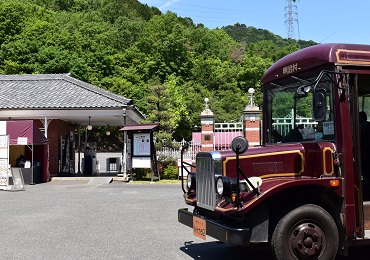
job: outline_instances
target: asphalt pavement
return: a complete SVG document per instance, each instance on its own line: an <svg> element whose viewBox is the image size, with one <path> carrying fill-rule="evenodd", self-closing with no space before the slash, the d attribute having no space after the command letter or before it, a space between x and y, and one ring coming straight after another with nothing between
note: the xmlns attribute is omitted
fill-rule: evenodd
<svg viewBox="0 0 370 260"><path fill-rule="evenodd" d="M0 259L151 259L213 259L271 259L268 250L253 250L231 247L209 238L205 241L193 236L191 229L177 222L177 210L182 207L186 207L182 195L181 187L177 184L168 184L164 185L152 184L143 185L115 181L109 184L88 185L88 181L70 181L54 180L48 183L32 185L27 185L25 191L0 191L1 210L0 241ZM349 259L368 259L370 249L366 250ZM364 253L367 257L361 258Z"/></svg>

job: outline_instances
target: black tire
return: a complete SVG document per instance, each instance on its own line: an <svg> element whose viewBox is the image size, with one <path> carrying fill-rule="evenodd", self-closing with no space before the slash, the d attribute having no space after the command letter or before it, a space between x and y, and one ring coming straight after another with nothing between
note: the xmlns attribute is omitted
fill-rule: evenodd
<svg viewBox="0 0 370 260"><path fill-rule="evenodd" d="M272 253L275 259L280 260L289 260L293 259L297 260L310 259L317 259L326 260L335 259L338 251L339 239L338 229L335 222L330 214L322 208L316 205L310 204L305 204L307 205L300 206L287 213L284 217L282 217L276 226L272 235L271 244Z"/></svg>

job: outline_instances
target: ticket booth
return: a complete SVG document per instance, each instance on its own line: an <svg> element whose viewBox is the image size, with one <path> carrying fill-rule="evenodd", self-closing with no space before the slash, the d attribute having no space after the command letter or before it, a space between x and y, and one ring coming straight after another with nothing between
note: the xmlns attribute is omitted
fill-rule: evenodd
<svg viewBox="0 0 370 260"><path fill-rule="evenodd" d="M22 173L25 184L33 184L42 182L46 182L49 180L48 161L48 149L47 149L49 142L45 136L39 129L33 120L18 120L14 121L0 121L0 135L5 135L9 136L9 145L8 158L11 171L19 171ZM19 164L19 158L23 158L23 162Z"/></svg>

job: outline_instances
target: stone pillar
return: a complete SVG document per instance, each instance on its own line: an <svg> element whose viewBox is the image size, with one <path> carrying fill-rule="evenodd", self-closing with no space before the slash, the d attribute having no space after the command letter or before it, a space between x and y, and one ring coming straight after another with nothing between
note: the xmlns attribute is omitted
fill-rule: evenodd
<svg viewBox="0 0 370 260"><path fill-rule="evenodd" d="M208 105L209 99L205 97L205 104L206 102L205 109L201 112L200 116L201 120L201 151L203 152L214 151L214 115L212 111L210 110Z"/></svg>
<svg viewBox="0 0 370 260"><path fill-rule="evenodd" d="M243 119L244 137L248 140L250 148L251 147L252 147L260 145L260 141L261 137L260 138L261 127L260 120L261 116L260 116L262 111L258 108L260 107L254 105L253 96L255 89L251 88L247 91L250 95L250 100L248 105L247 105L243 111Z"/></svg>

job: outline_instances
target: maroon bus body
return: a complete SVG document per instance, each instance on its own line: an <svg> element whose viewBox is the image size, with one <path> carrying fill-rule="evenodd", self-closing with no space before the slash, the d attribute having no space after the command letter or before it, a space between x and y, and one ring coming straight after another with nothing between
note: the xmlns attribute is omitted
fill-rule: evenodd
<svg viewBox="0 0 370 260"><path fill-rule="evenodd" d="M264 98L270 89L301 79L306 80L314 78L324 71L329 71L333 82L333 104L335 132L335 141L314 141L276 144L268 143L268 113L269 101L265 97L263 104L262 144L238 155L233 151L223 151L212 153L199 153L197 157L195 177L205 169L204 178L197 177L195 186L191 185L184 195L186 204L194 207L194 212L190 213L187 209L180 209L178 216L179 222L193 228L193 219L203 219L209 235L229 244L247 246L253 243L268 242L274 241L273 229L280 224L280 211L293 212L301 201L303 205L318 205L331 215L337 226L339 245L335 252L346 255L348 246L358 243L368 243L370 239L365 234L370 228L370 206L365 201L361 179L359 150L360 144L358 117L359 99L368 92L370 97L370 45L346 44L320 44L300 50L285 57L275 63L266 71L261 80ZM205 187L208 182L218 182L208 186L217 189L219 178L243 179L238 170L239 166L248 177L257 177L263 181L257 184L259 193L253 190L242 192L237 188L238 193L232 192L238 198L218 196L210 196L215 190L197 190L199 184ZM302 227L305 233L310 233L309 227ZM281 253L277 252L275 257L282 260ZM292 247L299 252L299 244ZM368 82L369 90L365 89L365 82ZM255 223L258 218L262 219L259 223ZM320 259L325 256L313 256ZM318 248L320 252L327 249ZM258 235L254 230L258 230Z"/></svg>
<svg viewBox="0 0 370 260"><path fill-rule="evenodd" d="M263 86L267 88L270 82L277 82L293 75L300 71L320 70L322 68L330 68L339 70L344 73L357 73L370 74L370 45L350 44L319 44L296 52L289 55L278 61L269 68L263 76L261 80ZM360 231L359 215L361 214L359 205L360 196L360 182L358 177L360 173L355 171L353 167L353 159L354 157L352 144L348 140L352 140L352 135L350 126L352 117L349 113L350 109L348 102L339 102L340 97L338 94L335 101L337 117L335 123L339 132L336 145L342 161L345 184L343 188L346 195L344 209L346 232L347 237L351 242L357 236L361 237L364 235ZM266 135L263 135L263 140L266 140ZM370 221L368 225L370 229Z"/></svg>

